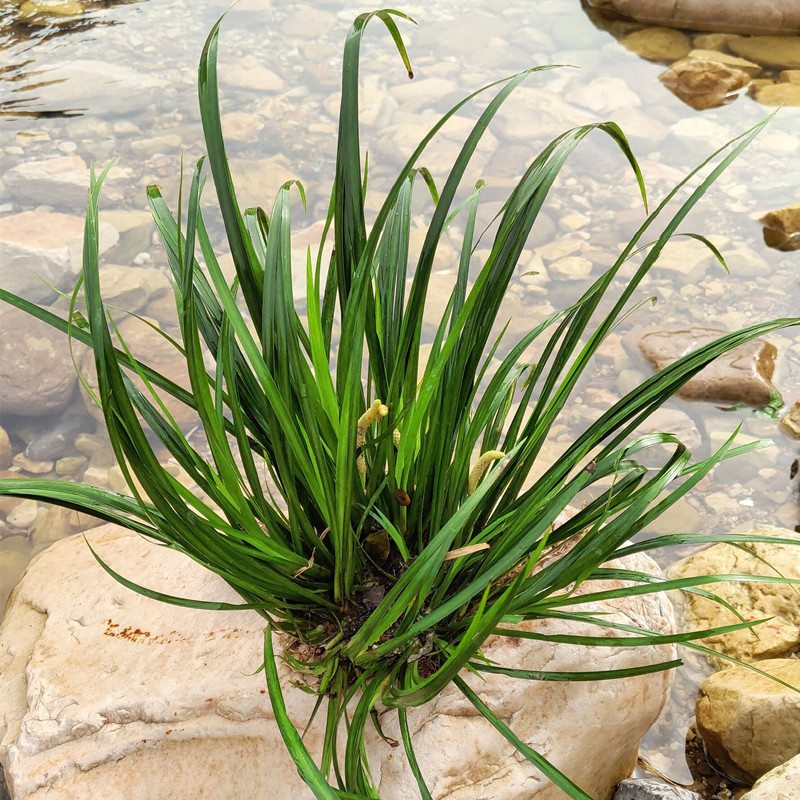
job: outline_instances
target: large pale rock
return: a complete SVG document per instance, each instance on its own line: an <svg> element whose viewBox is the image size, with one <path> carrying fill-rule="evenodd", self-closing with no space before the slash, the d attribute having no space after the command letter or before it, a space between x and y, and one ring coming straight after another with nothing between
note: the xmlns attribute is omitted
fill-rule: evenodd
<svg viewBox="0 0 800 800"><path fill-rule="evenodd" d="M739 800L800 800L800 756L796 756L765 774L754 784L750 791L743 795Z"/></svg>
<svg viewBox="0 0 800 800"><path fill-rule="evenodd" d="M639 733L649 728L652 713L666 695L670 678L663 672L654 681L640 678L594 683L587 682L554 684L531 682L510 685L501 675L462 676L475 692L529 744L543 754L597 800L608 800L618 782L631 773L637 758ZM563 800L566 796L507 746L504 740L451 685L424 707L409 709L408 718L418 762L435 799L470 800L479 797L514 800ZM521 669L586 670L589 664L603 664L602 669L660 661L670 656L668 646L652 650L648 654L602 648L580 648L542 643L531 646L527 640L491 637L482 650L490 660L505 665L517 664ZM382 799L401 800L417 796L416 784L403 753L374 736L368 748L372 770ZM665 632L671 628L671 610L661 597L651 596L604 605L588 604L578 607L590 613L608 612L607 619ZM551 621L540 621L523 625L538 632L598 635L599 628ZM611 561L612 565L654 573L659 570L649 557ZM400 732L393 714L384 711L380 716L384 733L399 740ZM578 593L597 590L598 584L583 584Z"/></svg>
<svg viewBox="0 0 800 800"><path fill-rule="evenodd" d="M35 302L47 302L52 300L55 296L48 283L59 289L71 290L81 269L84 221L82 217L43 211L29 211L0 218L0 286ZM115 229L107 224L101 224L99 230L99 244L101 253L116 243L118 237Z"/></svg>
<svg viewBox="0 0 800 800"><path fill-rule="evenodd" d="M777 350L774 346L763 340L758 339L739 346L720 356L684 385L678 392L678 396L690 400L704 400L735 403L740 402L755 406L766 405L771 399L774 389L771 382ZM679 358L724 335L725 331L702 328L693 328L688 330L652 332L643 336L639 346L643 354L659 372Z"/></svg>
<svg viewBox="0 0 800 800"><path fill-rule="evenodd" d="M795 0L589 0L589 6L610 10L641 22L683 28L750 34L755 33L800 33L800 8Z"/></svg>
<svg viewBox="0 0 800 800"><path fill-rule="evenodd" d="M91 798L138 800L231 800L262 795L281 800L310 800L312 794L303 786L275 728L261 673L263 620L254 612L208 612L167 606L129 592L101 571L80 536L56 543L35 560L15 590L0 632L0 760L16 800L84 800ZM635 764L639 738L659 713L670 679L665 673L630 679L569 684L511 681L487 673L485 682L465 675L473 687L520 735L601 800L609 800L615 785ZM564 798L563 794L515 756L510 747L452 687L426 706L410 710L409 721L421 767L436 800L485 797L503 800ZM146 543L142 538L109 525L88 533L89 542L108 563L147 586L202 599L236 602L236 595L221 580L178 553ZM672 648L584 649L496 637L483 650L491 660L530 669L608 669L669 659ZM366 745L372 772L384 800L407 800L418 792L400 748L390 748L370 729ZM666 599L656 596L606 604L611 619L665 632L672 631L672 611ZM279 664L289 716L302 730L316 699L291 685L294 676L284 663ZM316 758L320 752L324 704L304 741ZM624 560L628 568L658 570L648 557L637 556ZM380 711L387 735L399 737L392 712ZM564 623L549 622L536 629L565 632ZM586 625L569 626L570 633L598 632Z"/></svg>
<svg viewBox="0 0 800 800"><path fill-rule="evenodd" d="M737 96L737 92L749 84L751 76L740 69L726 65L715 60L692 58L687 58L672 65L659 79L678 97L693 108L700 110L716 107L728 103Z"/></svg>
<svg viewBox="0 0 800 800"><path fill-rule="evenodd" d="M759 663L758 668L786 683L789 687L742 666L717 673L706 679L700 687L696 707L697 726L710 757L732 777L748 784L800 753L800 691L791 687L800 687L800 661L796 659L770 659Z"/></svg>
<svg viewBox="0 0 800 800"><path fill-rule="evenodd" d="M70 400L77 380L75 370L70 355L67 338L60 332L31 316L10 306L0 306L0 413L30 416L45 416L62 410Z"/></svg>
<svg viewBox="0 0 800 800"><path fill-rule="evenodd" d="M781 583L737 582L722 582L703 587L726 601L747 621L772 618L755 628L755 633L745 630L736 631L704 639L703 645L748 663L792 655L800 649L800 599L796 587ZM673 565L667 572L672 579L717 574L743 574L800 579L800 540L794 531L780 528L766 528L750 532L755 536L771 536L792 539L798 544L741 543L741 548L720 542ZM682 630L700 630L741 622L735 614L719 604L700 595L684 592L679 603L679 616ZM718 666L730 666L730 662L720 661Z"/></svg>

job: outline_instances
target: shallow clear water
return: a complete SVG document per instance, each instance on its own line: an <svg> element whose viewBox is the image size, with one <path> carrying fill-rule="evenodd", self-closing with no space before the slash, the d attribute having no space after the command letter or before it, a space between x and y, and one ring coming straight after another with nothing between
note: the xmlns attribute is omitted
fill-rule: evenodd
<svg viewBox="0 0 800 800"><path fill-rule="evenodd" d="M553 63L574 65L531 75L499 115L465 180L465 193L479 176L487 180L482 219L488 225L515 180L548 140L570 126L607 118L620 122L640 160L652 205L688 170L722 144L771 112L745 95L720 108L695 112L657 81L666 66L644 61L592 24L575 0L521 3L475 0L466 15L453 0L403 5L420 25L402 25L416 76L410 83L385 31L375 22L366 34L362 65L362 144L369 152L371 186L378 195L440 112L480 85L533 65ZM158 182L172 206L176 202L181 152L189 165L204 153L195 94L196 63L207 30L228 6L227 0L120 2L88 5L86 18L57 30L20 26L13 3L0 11L0 219L46 205L58 212L82 215L80 192L36 190L31 197L4 178L23 162L73 157L100 164L117 157L118 170L105 209L140 212L146 209L145 185ZM730 330L755 321L797 313L799 253L781 253L764 246L758 216L799 201L800 108L785 107L746 153L724 174L681 228L710 235L729 261L730 277L698 243L683 243L645 282L640 295L658 298L627 320L586 378L563 419L554 427L550 459L609 403L652 372L636 346L643 332L695 325ZM297 245L313 243L326 208L333 169L340 48L351 20L363 8L319 0L313 5L243 0L226 17L220 47L222 107L241 204L270 206L279 185L290 177L302 179L309 199L308 214L296 208ZM598 132L583 143L555 186L509 296L512 335L578 297L589 276L597 277L645 216L630 168L608 139ZM746 530L766 524L794 528L800 519L790 468L799 448L771 421L749 412L723 412L713 404L673 400L669 407L688 415L668 418L699 442L698 456L741 422L744 436L774 438L777 446L723 465L658 525L658 530ZM4 520L0 511L0 596L9 589L27 559L48 539ZM768 336L779 352L774 382L789 406L800 396L800 330L791 329ZM481 98L450 124L422 160L441 184L469 124L486 104ZM145 222L137 222L137 233L108 254L109 263L164 270L165 260ZM0 422L9 429L17 453L41 423L4 414L0 396ZM433 280L444 295L458 239L440 252L443 274ZM165 300L154 298L141 311L165 322ZM580 278L565 272L559 256L579 256ZM420 194L420 230L427 208ZM675 743L684 735L676 722ZM76 391L74 408L83 409Z"/></svg>

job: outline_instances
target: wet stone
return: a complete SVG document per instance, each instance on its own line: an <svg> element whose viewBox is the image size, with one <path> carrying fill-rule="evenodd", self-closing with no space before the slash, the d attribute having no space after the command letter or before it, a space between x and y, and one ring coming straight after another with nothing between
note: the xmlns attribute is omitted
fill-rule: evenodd
<svg viewBox="0 0 800 800"><path fill-rule="evenodd" d="M153 242L153 234L156 230L152 214L148 211L142 211L130 208L115 208L100 212L100 221L112 225L119 235L119 241L107 252L107 257L112 263L125 264L133 260L137 254L149 248Z"/></svg>
<svg viewBox="0 0 800 800"><path fill-rule="evenodd" d="M769 246L780 250L791 251L800 249L800 203L770 212L760 219L763 226L763 234L765 243Z"/></svg>
<svg viewBox="0 0 800 800"><path fill-rule="evenodd" d="M800 33L800 11L795 0L749 0L741 2L710 2L706 0L589 0L590 5L608 10L639 21L692 29L729 33Z"/></svg>
<svg viewBox="0 0 800 800"><path fill-rule="evenodd" d="M675 61L687 56L691 49L691 45L687 36L680 32L672 29L653 27L634 32L623 38L620 43L628 49L649 60L664 61Z"/></svg>
<svg viewBox="0 0 800 800"><path fill-rule="evenodd" d="M756 406L766 405L775 391L771 381L777 349L764 340L758 339L739 346L720 356L679 390L678 396L688 400L705 400L717 402L740 403ZM653 365L657 371L661 371L682 356L724 335L725 331L702 328L694 328L686 330L655 332L644 335L639 345L643 354Z"/></svg>
<svg viewBox="0 0 800 800"><path fill-rule="evenodd" d="M148 268L130 267L113 264L106 264L101 267L100 274L101 293L105 302L119 309L132 313L140 311L153 298L171 294L171 285L169 280L161 270L152 267Z"/></svg>
<svg viewBox="0 0 800 800"><path fill-rule="evenodd" d="M791 83L770 83L756 88L754 94L756 101L764 105L773 106L783 105L792 106L800 106L800 85Z"/></svg>
<svg viewBox="0 0 800 800"><path fill-rule="evenodd" d="M762 67L758 64L727 53L711 50L698 48L691 51L688 56L688 59L705 61L710 60L738 70L746 73L752 77L757 77L762 71Z"/></svg>
<svg viewBox="0 0 800 800"><path fill-rule="evenodd" d="M88 464L88 460L83 456L69 456L58 459L55 466L56 473L61 476L72 476L79 472Z"/></svg>
<svg viewBox="0 0 800 800"><path fill-rule="evenodd" d="M797 400L792 406L788 413L782 418L780 424L783 430L795 439L800 439L800 400Z"/></svg>
<svg viewBox="0 0 800 800"><path fill-rule="evenodd" d="M795 69L800 67L800 37L794 36L756 36L752 37L744 37L729 42L729 48L736 54L751 61L767 66L774 66Z"/></svg>
<svg viewBox="0 0 800 800"><path fill-rule="evenodd" d="M19 6L19 20L25 24L34 25L45 25L65 23L84 14L84 8L81 3L70 0L63 2L51 3L28 0Z"/></svg>
<svg viewBox="0 0 800 800"><path fill-rule="evenodd" d="M720 106L734 99L737 92L747 86L750 81L750 76L742 70L712 60L686 59L674 64L659 78L674 94L694 109L700 110Z"/></svg>

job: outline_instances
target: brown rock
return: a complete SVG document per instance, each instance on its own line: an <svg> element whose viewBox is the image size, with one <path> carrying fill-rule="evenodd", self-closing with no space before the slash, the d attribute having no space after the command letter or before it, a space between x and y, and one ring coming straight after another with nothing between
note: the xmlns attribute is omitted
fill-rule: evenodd
<svg viewBox="0 0 800 800"><path fill-rule="evenodd" d="M649 60L662 61L675 61L688 55L691 48L688 36L678 31L662 28L647 28L632 33L623 38L620 43L628 49Z"/></svg>
<svg viewBox="0 0 800 800"><path fill-rule="evenodd" d="M730 40L737 37L737 34L715 33L707 33L695 36L693 40L693 46L698 49L719 51L720 52L725 51Z"/></svg>
<svg viewBox="0 0 800 800"><path fill-rule="evenodd" d="M794 438L800 439L800 400L797 400L786 415L781 419L780 424L785 431Z"/></svg>
<svg viewBox="0 0 800 800"><path fill-rule="evenodd" d="M800 692L744 667L736 667L710 676L700 687L696 705L697 728L712 759L733 778L744 783L751 783L800 753ZM760 669L794 687L800 687L800 659L771 659L758 663Z"/></svg>
<svg viewBox="0 0 800 800"><path fill-rule="evenodd" d="M769 246L781 250L790 251L800 249L800 204L769 212L759 220L763 225L763 234L765 243Z"/></svg>
<svg viewBox="0 0 800 800"><path fill-rule="evenodd" d="M800 33L800 8L795 0L589 0L589 6L607 9L642 22L698 30L749 34L756 33Z"/></svg>
<svg viewBox="0 0 800 800"><path fill-rule="evenodd" d="M736 98L736 93L750 83L750 75L740 69L729 66L716 60L700 59L690 57L674 64L665 72L659 78L673 93L690 106L698 110L722 106Z"/></svg>
<svg viewBox="0 0 800 800"><path fill-rule="evenodd" d="M711 49L696 48L691 51L688 56L689 59L704 61L709 60L723 64L746 73L752 77L758 76L762 71L762 67L746 59L740 58L727 53L721 52Z"/></svg>
<svg viewBox="0 0 800 800"><path fill-rule="evenodd" d="M735 631L704 639L705 646L748 663L788 656L800 650L800 595L795 587L781 583L737 582L721 582L705 587L728 603L747 621L772 618L755 628L755 633L748 630ZM767 528L752 531L752 535L778 537L793 540L799 544L742 543L740 548L723 543L713 545L673 565L668 571L669 578L674 579L704 575L741 574L800 579L800 542L795 532L780 528ZM718 603L696 594L684 592L679 597L679 617L681 630L701 630L741 622L740 617ZM717 666L729 666L729 662L719 659Z"/></svg>
<svg viewBox="0 0 800 800"><path fill-rule="evenodd" d="M729 43L730 49L739 56L763 65L793 69L800 68L800 37L794 36L755 36L751 37L743 37ZM800 22L800 7L796 12Z"/></svg>
<svg viewBox="0 0 800 800"><path fill-rule="evenodd" d="M70 354L66 336L26 313L9 306L1 306L0 311L0 413L32 416L45 416L62 410L69 402L77 380Z"/></svg>
<svg viewBox="0 0 800 800"><path fill-rule="evenodd" d="M800 106L800 85L793 83L771 83L756 88L754 94L756 101L764 105L773 106L785 105L790 106Z"/></svg>
<svg viewBox="0 0 800 800"><path fill-rule="evenodd" d="M682 387L677 395L685 399L735 403L740 402L755 406L767 405L775 391L771 383L777 349L767 342L759 339L742 345L722 355ZM724 331L701 328L695 328L688 330L648 333L641 339L640 348L645 357L660 371L682 356L723 335Z"/></svg>

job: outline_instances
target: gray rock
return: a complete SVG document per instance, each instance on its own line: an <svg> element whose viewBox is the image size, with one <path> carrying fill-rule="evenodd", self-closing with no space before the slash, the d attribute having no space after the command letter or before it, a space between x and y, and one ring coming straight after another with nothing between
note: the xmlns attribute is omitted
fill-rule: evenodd
<svg viewBox="0 0 800 800"><path fill-rule="evenodd" d="M611 800L701 800L700 794L659 781L650 779L628 779L621 782Z"/></svg>
<svg viewBox="0 0 800 800"><path fill-rule="evenodd" d="M38 461L49 461L74 452L74 442L77 435L82 432L93 430L94 426L94 421L85 416L71 416L60 419L44 427L31 441L24 452L28 458Z"/></svg>

